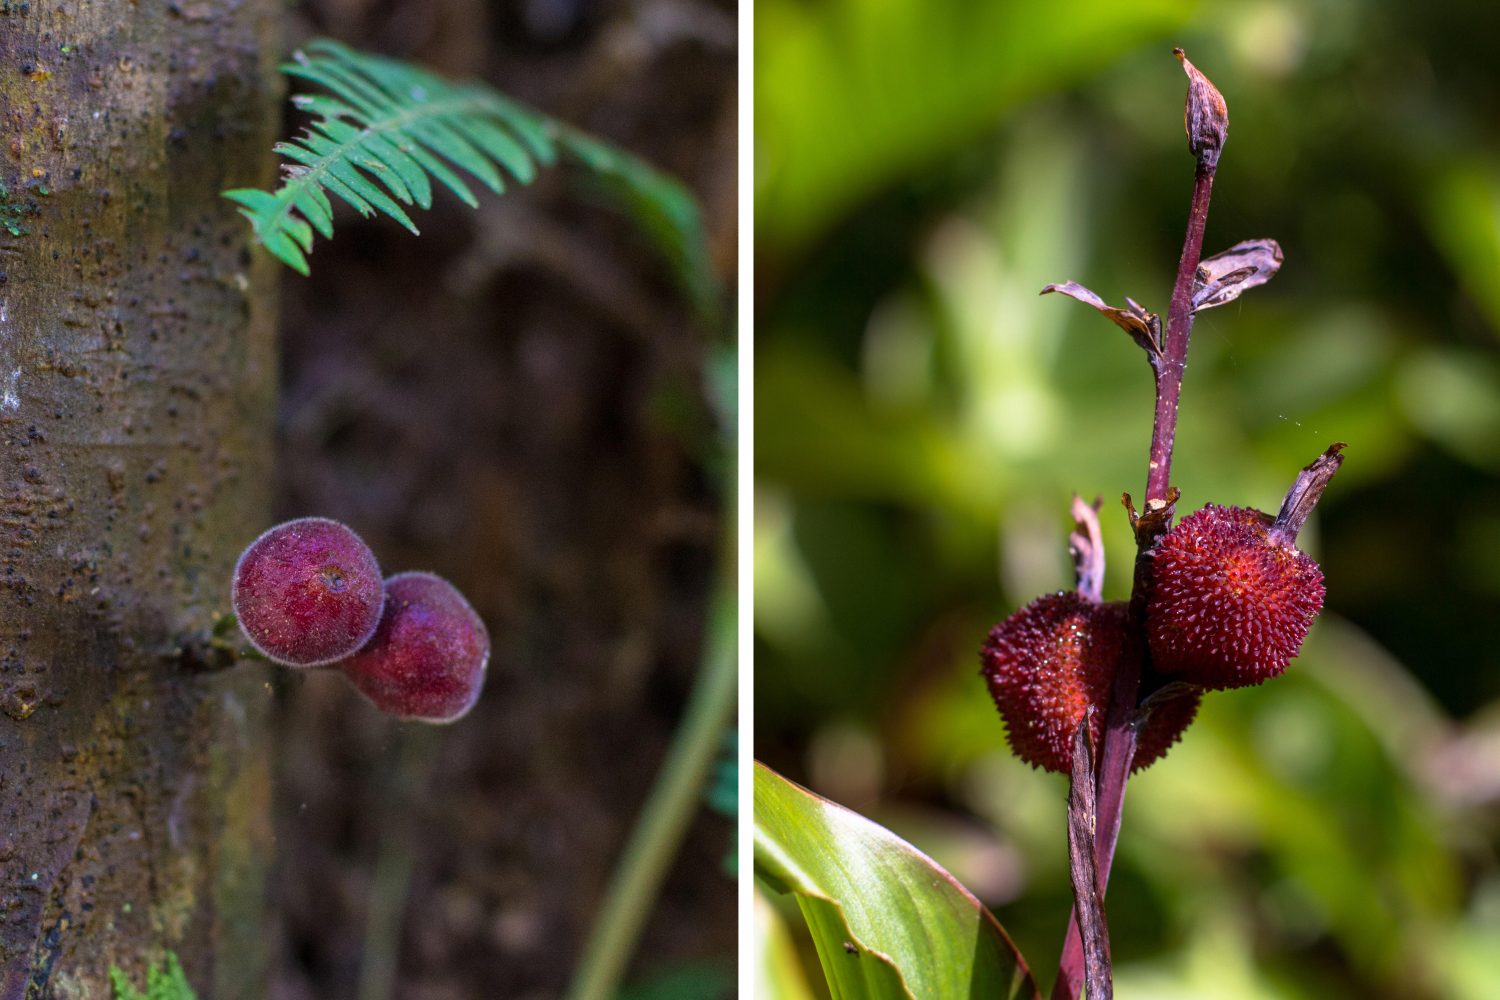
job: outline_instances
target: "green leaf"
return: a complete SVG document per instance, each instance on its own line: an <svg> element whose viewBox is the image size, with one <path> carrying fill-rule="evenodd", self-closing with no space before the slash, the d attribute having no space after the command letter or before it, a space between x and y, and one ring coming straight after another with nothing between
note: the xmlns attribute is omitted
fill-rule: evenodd
<svg viewBox="0 0 1500 1000"><path fill-rule="evenodd" d="M793 893L807 921L834 999L1040 998L1027 965L1002 927L979 901L931 859L878 824L814 794L756 762L754 775L755 865L756 875L774 890Z"/></svg>
<svg viewBox="0 0 1500 1000"><path fill-rule="evenodd" d="M683 963L618 993L615 1000L723 1000L733 995L735 983L732 970L719 962L698 961Z"/></svg>
<svg viewBox="0 0 1500 1000"><path fill-rule="evenodd" d="M752 940L756 944L752 960L756 964L753 976L757 986L756 997L780 1000L815 1000L816 995L808 982L794 942L785 921L763 892L757 887L753 901L755 931Z"/></svg>
<svg viewBox="0 0 1500 1000"><path fill-rule="evenodd" d="M27 202L13 199L7 186L0 181L0 227L13 236L19 237L26 234L30 231L21 221L26 215L35 213L34 203L28 204Z"/></svg>
<svg viewBox="0 0 1500 1000"><path fill-rule="evenodd" d="M558 145L569 158L587 168L605 196L632 218L672 268L678 280L702 315L714 319L718 306L719 288L709 265L709 249L696 200L684 185L664 174L655 171L638 159L568 127L559 129Z"/></svg>
<svg viewBox="0 0 1500 1000"><path fill-rule="evenodd" d="M114 1000L198 1000L174 952L168 952L163 966L152 965L148 970L145 993L135 990L129 979L121 969L111 966L110 977Z"/></svg>
<svg viewBox="0 0 1500 1000"><path fill-rule="evenodd" d="M282 185L272 193L240 188L223 194L241 205L262 245L287 264L305 275L315 234L329 239L333 232L332 195L364 215L390 217L416 234L417 228L402 206L431 207L434 179L471 207L479 203L467 184L450 165L468 173L498 195L506 189L505 173L525 185L557 160L560 144L598 180L655 245L702 315L715 318L719 292L697 203L684 186L637 158L546 117L480 83L453 83L411 64L358 52L326 38L312 41L281 69L286 75L329 92L293 95L293 105L314 119L302 133L273 147L285 159Z"/></svg>

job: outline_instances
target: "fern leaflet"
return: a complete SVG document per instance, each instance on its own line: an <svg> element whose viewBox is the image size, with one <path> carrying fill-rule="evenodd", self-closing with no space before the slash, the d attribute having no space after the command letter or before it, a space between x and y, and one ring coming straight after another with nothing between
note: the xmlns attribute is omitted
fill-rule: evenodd
<svg viewBox="0 0 1500 1000"><path fill-rule="evenodd" d="M479 204L462 171L498 195L512 181L527 184L562 154L586 168L635 220L665 257L698 306L709 312L718 289L707 264L706 240L696 202L681 184L632 156L527 107L480 83L454 83L411 64L363 53L324 38L307 44L281 71L327 92L293 95L293 105L315 118L300 135L273 147L284 158L282 186L271 192L250 188L225 191L224 196L238 203L261 243L276 257L305 276L315 236L333 237L333 196L367 216L388 215L416 234L408 209L431 207L434 180L473 208Z"/></svg>

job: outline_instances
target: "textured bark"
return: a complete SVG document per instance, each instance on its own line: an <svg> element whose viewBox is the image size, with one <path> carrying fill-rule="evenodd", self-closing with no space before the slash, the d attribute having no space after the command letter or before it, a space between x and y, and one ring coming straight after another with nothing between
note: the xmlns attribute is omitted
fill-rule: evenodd
<svg viewBox="0 0 1500 1000"><path fill-rule="evenodd" d="M183 646L227 607L227 577L239 548L267 522L275 365L271 264L250 250L247 228L218 191L268 181L276 119L277 4L272 0L183 0L177 3L4 1L0 6L0 108L3 120L1 221L25 232L0 232L0 796L0 999L108 996L107 971L115 963L140 983L145 965L173 950L201 997L262 996L261 909L269 846L269 775L262 737L269 695L263 671L250 666L198 673Z"/></svg>

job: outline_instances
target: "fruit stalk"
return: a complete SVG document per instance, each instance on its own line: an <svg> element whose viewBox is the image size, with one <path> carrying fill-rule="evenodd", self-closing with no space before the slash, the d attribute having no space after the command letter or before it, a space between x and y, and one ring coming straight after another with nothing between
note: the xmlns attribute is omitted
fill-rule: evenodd
<svg viewBox="0 0 1500 1000"><path fill-rule="evenodd" d="M1154 364L1156 399L1146 492L1146 501L1165 499L1169 483L1179 401L1193 319L1191 304L1194 278L1201 258L1202 246L1216 166L1200 160L1196 168L1192 200L1183 250L1169 306L1163 357Z"/></svg>
<svg viewBox="0 0 1500 1000"><path fill-rule="evenodd" d="M1227 113L1218 122L1216 141L1207 149L1195 131L1195 104L1206 101L1198 86L1201 80L1222 113L1223 100L1177 50L1190 78L1187 121L1190 149L1197 159L1193 191L1182 253L1170 302L1161 357L1151 356L1156 396L1146 490L1146 513L1137 524L1137 557L1130 606L1130 639L1141 651L1141 657L1124 657L1117 673L1095 777L1097 789L1095 855L1101 896L1107 887L1120 827L1126 783L1132 768L1138 739L1141 664L1149 657L1144 630L1145 602L1149 576L1148 550L1170 525L1175 497L1169 492L1171 464L1182 383L1193 320L1192 292L1199 264L1217 163L1227 125ZM1052 1000L1076 1000L1083 988L1084 949L1075 907L1069 921Z"/></svg>
<svg viewBox="0 0 1500 1000"><path fill-rule="evenodd" d="M1170 527L1172 495L1168 484L1182 382L1193 319L1191 297L1193 280L1198 266L1216 165L1200 160L1195 175L1194 191L1182 256L1169 308L1163 360L1156 370L1156 401L1147 487L1147 516L1142 517L1137 538L1138 549L1130 606L1131 634L1145 653L1144 616L1149 576L1148 552L1160 534ZM1101 882L1107 884L1121 818L1125 786L1135 754L1140 675L1139 665L1147 660L1134 660L1117 674L1097 776L1099 795L1096 846ZM1148 516L1156 503L1166 505L1163 517Z"/></svg>
<svg viewBox="0 0 1500 1000"><path fill-rule="evenodd" d="M1068 842L1071 874L1077 906L1075 912L1081 931L1084 977L1088 997L1109 1000L1113 997L1108 926L1103 904L1103 888L1095 853L1096 808L1094 762L1088 735L1088 723L1086 717L1074 733L1072 777L1069 800Z"/></svg>

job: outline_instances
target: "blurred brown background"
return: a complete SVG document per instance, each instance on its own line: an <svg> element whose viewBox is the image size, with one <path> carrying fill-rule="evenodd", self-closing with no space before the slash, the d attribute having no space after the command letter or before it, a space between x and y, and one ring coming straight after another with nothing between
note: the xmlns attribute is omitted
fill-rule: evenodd
<svg viewBox="0 0 1500 1000"><path fill-rule="evenodd" d="M278 698L273 984L274 997L541 998L559 995L573 969L608 875L655 773L697 669L723 502L703 457L711 420L701 384L707 337L657 258L625 220L580 198L556 170L473 211L446 197L416 221L424 235L415 239L392 223L340 215L336 239L318 244L309 280L285 271L278 514L340 517L366 537L388 570L432 569L466 591L490 627L495 647L485 695L469 718L443 730L399 725L377 716L335 675L267 672ZM290 8L287 48L318 34L460 77L473 77L620 145L685 180L702 201L720 280L733 278L736 194L735 7L715 0L524 0L325 0ZM647 930L631 980L715 984L732 977L736 927L733 885L721 867L733 835L729 820L702 809Z"/></svg>

